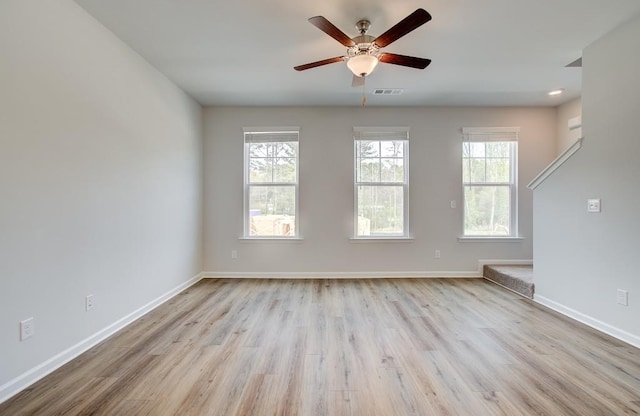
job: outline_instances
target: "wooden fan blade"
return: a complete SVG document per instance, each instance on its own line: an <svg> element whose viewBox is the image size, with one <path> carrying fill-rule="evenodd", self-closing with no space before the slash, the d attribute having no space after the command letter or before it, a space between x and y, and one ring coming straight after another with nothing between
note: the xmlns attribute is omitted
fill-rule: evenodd
<svg viewBox="0 0 640 416"><path fill-rule="evenodd" d="M347 59L345 56L340 56L310 63L294 67L295 70L300 71L301 71L321 66L333 63L340 62L341 62Z"/></svg>
<svg viewBox="0 0 640 416"><path fill-rule="evenodd" d="M404 66L419 69L423 69L427 67L431 62L431 60L423 58L401 55L390 53L384 53L379 56L379 61L381 62Z"/></svg>
<svg viewBox="0 0 640 416"><path fill-rule="evenodd" d="M405 35L431 20L431 15L423 9L419 8L408 16L378 37L374 41L377 46L381 48L385 47Z"/></svg>
<svg viewBox="0 0 640 416"><path fill-rule="evenodd" d="M365 77L361 77L359 76L353 75L352 82L352 87L362 87L365 83Z"/></svg>
<svg viewBox="0 0 640 416"><path fill-rule="evenodd" d="M316 16L308 19L308 21L321 30L339 42L343 45L347 47L355 46L356 44L352 39L330 22L322 16Z"/></svg>

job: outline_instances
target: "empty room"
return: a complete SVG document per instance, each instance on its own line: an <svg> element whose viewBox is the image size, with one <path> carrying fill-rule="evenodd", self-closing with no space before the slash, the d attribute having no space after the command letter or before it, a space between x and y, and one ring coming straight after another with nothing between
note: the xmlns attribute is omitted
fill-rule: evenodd
<svg viewBox="0 0 640 416"><path fill-rule="evenodd" d="M636 123L640 114L640 6L638 0L434 1L331 0L327 2L184 0L0 0L0 415L395 415L640 415L640 210L640 137Z"/></svg>

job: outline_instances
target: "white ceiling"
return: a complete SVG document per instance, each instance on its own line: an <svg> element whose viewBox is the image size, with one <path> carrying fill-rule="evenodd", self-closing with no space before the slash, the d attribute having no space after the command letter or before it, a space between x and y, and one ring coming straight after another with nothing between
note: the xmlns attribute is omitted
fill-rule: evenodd
<svg viewBox="0 0 640 416"><path fill-rule="evenodd" d="M373 23L368 35L378 36L417 8L425 8L434 19L385 48L387 52L429 58L434 62L423 71L382 63L367 79L367 93L376 88L403 88L404 94L397 96L368 96L367 105L429 105L554 106L580 95L582 69L564 67L581 56L583 48L640 12L640 0L630 0L328 0L318 1L282 0L75 0L84 8L163 73L203 105L360 105L362 89L351 87L351 73L343 62L299 72L293 70L293 66L345 54L345 47L308 22L309 17L322 15L351 37L356 35L355 22L364 17ZM556 88L565 88L563 96L550 97L545 93Z"/></svg>

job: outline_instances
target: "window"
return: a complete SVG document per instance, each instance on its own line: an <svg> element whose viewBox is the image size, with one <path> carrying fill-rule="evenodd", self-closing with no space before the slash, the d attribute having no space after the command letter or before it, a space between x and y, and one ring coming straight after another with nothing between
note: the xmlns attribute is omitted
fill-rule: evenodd
<svg viewBox="0 0 640 416"><path fill-rule="evenodd" d="M517 233L517 141L519 128L463 128L464 139L462 153L464 200L464 236L479 237L516 237Z"/></svg>
<svg viewBox="0 0 640 416"><path fill-rule="evenodd" d="M408 237L408 128L354 128L355 154L355 237Z"/></svg>
<svg viewBox="0 0 640 416"><path fill-rule="evenodd" d="M298 130L258 131L245 129L244 136L245 145L244 228L244 237L256 237L289 238L298 236L297 212L298 190Z"/></svg>

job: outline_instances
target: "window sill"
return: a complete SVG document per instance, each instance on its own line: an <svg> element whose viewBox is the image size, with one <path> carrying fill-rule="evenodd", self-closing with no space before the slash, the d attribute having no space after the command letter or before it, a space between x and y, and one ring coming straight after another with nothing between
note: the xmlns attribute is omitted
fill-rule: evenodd
<svg viewBox="0 0 640 416"><path fill-rule="evenodd" d="M489 236L485 237L481 236L462 236L457 238L459 242L492 242L490 243L497 242L519 242L524 241L524 237L501 237Z"/></svg>
<svg viewBox="0 0 640 416"><path fill-rule="evenodd" d="M239 237L239 240L244 243L245 242L266 242L273 243L271 242L282 243L288 243L286 242L295 243L299 243L303 241L303 237Z"/></svg>
<svg viewBox="0 0 640 416"><path fill-rule="evenodd" d="M349 242L356 243L376 243L397 242L414 242L414 237L392 236L387 237L383 236L372 236L370 237L351 237Z"/></svg>

